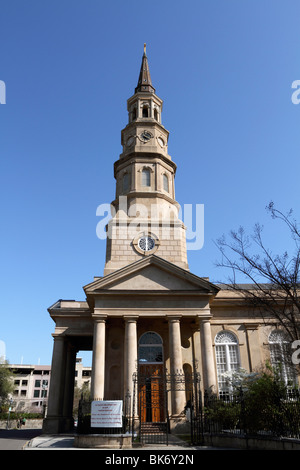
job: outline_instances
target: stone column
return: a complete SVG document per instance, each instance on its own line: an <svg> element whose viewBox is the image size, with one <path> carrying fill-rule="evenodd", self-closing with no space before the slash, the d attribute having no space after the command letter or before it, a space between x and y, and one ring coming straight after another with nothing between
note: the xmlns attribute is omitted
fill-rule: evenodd
<svg viewBox="0 0 300 470"><path fill-rule="evenodd" d="M94 316L94 326L93 349L92 373L91 390L91 395L93 400L103 400L104 396L105 365L105 326L107 315L102 315L100 316Z"/></svg>
<svg viewBox="0 0 300 470"><path fill-rule="evenodd" d="M169 346L170 364L170 368L172 388L171 392L172 408L172 415L176 415L180 414L183 410L185 405L185 391L180 389L180 384L176 384L176 374L182 374L183 372L181 344L180 321L180 316L174 316L168 317L169 327Z"/></svg>
<svg viewBox="0 0 300 470"><path fill-rule="evenodd" d="M213 352L210 321L211 315L206 315L204 316L199 316L202 351L202 357L203 377L204 387L206 390L211 389L212 391L216 391L216 381L215 364Z"/></svg>
<svg viewBox="0 0 300 470"><path fill-rule="evenodd" d="M54 434L62 432L63 416L63 402L64 396L65 374L65 370L66 344L64 336L54 336L54 340L51 370L51 376L48 401L48 407L47 416L43 423L43 432L45 433Z"/></svg>
<svg viewBox="0 0 300 470"><path fill-rule="evenodd" d="M131 168L132 168L131 173L131 191L136 191L136 181L137 177L136 172L136 162L133 162ZM128 213L126 210L126 214Z"/></svg>
<svg viewBox="0 0 300 470"><path fill-rule="evenodd" d="M131 394L131 400L133 400L133 375L136 371L137 365L137 322L138 316L124 316L125 326L125 330L124 353L124 400L127 393Z"/></svg>
<svg viewBox="0 0 300 470"><path fill-rule="evenodd" d="M64 392L63 407L64 424L63 429L65 433L72 430L74 425L73 414L74 385L75 377L76 355L76 349L72 344L68 343L66 349L67 349L66 354L65 380Z"/></svg>

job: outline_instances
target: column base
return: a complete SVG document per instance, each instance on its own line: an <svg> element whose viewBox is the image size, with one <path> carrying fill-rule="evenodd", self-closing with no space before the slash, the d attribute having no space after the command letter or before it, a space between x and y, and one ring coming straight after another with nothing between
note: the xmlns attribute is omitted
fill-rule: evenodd
<svg viewBox="0 0 300 470"><path fill-rule="evenodd" d="M46 434L58 434L73 431L74 426L74 422L73 418L59 417L48 417L43 420L43 433Z"/></svg>
<svg viewBox="0 0 300 470"><path fill-rule="evenodd" d="M173 415L169 418L170 428L171 433L178 434L186 434L190 433L191 428L191 424L187 419L184 413L182 413L178 415Z"/></svg>

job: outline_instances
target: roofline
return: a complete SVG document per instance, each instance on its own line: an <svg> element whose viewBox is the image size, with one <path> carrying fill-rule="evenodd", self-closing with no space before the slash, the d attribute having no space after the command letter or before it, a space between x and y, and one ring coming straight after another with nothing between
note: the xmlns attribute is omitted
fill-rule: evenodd
<svg viewBox="0 0 300 470"><path fill-rule="evenodd" d="M167 267L172 268L172 270L177 272L185 277L193 278L196 283L200 281L206 285L208 289L216 294L219 292L220 288L214 284L208 281L204 278L200 277L181 267L167 260L156 255L150 255L132 263L122 267L114 272L108 274L101 279L96 280L82 287L86 293L89 291L92 286L96 286L98 284L105 284L110 281L110 279L118 278L120 275L128 273L129 274L133 271L134 267L144 266L150 265L153 261L159 265Z"/></svg>

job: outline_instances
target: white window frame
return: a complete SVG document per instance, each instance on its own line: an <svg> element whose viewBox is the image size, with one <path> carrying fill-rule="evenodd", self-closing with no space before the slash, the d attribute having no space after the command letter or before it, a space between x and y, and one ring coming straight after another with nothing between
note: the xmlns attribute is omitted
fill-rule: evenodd
<svg viewBox="0 0 300 470"><path fill-rule="evenodd" d="M227 394L227 395L232 393L231 386L226 384L226 380L222 378L222 374L228 372L239 370L241 366L240 359L239 344L238 339L235 334L227 330L223 330L218 332L215 338L215 352L217 371L217 379L218 383L219 395ZM237 361L233 362L231 356L230 348L235 348L233 349L235 356L236 360ZM219 351L221 352L221 347L223 351L221 354L225 357L225 362L220 362L220 356ZM225 355L222 354L225 350ZM226 370L220 370L221 368Z"/></svg>
<svg viewBox="0 0 300 470"><path fill-rule="evenodd" d="M271 331L268 340L270 352L270 356L271 364L274 369L278 368L281 378L287 386L293 387L296 383L296 375L292 365L289 360L291 357L292 352L289 351L291 344L285 332L281 330L277 329Z"/></svg>

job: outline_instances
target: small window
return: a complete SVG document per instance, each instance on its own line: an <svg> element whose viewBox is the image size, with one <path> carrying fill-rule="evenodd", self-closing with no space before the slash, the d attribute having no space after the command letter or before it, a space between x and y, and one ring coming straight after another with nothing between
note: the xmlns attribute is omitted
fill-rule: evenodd
<svg viewBox="0 0 300 470"><path fill-rule="evenodd" d="M142 172L142 186L145 187L150 187L150 170L148 169L143 169Z"/></svg>
<svg viewBox="0 0 300 470"><path fill-rule="evenodd" d="M143 117L144 118L148 118L148 108L149 107L145 106L144 105L142 113Z"/></svg>
<svg viewBox="0 0 300 470"><path fill-rule="evenodd" d="M165 174L163 174L163 189L167 192L169 192L169 185L168 176Z"/></svg>
<svg viewBox="0 0 300 470"><path fill-rule="evenodd" d="M126 172L123 176L123 180L122 185L123 193L124 193L128 192L129 188L129 174L127 173Z"/></svg>
<svg viewBox="0 0 300 470"><path fill-rule="evenodd" d="M132 113L132 121L136 120L137 116L137 112L136 108L133 108Z"/></svg>

